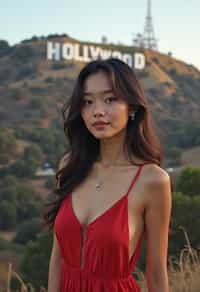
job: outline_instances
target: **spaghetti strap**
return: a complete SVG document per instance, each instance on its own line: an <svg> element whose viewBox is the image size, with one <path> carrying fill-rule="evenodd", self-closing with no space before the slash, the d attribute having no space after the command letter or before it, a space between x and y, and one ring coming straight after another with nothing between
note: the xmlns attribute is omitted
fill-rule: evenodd
<svg viewBox="0 0 200 292"><path fill-rule="evenodd" d="M138 177L140 173L141 172L144 165L147 164L146 162L144 163L142 163L138 168L136 172L136 173L133 178L126 194L124 195L127 196L128 196L129 193L134 185L134 184Z"/></svg>

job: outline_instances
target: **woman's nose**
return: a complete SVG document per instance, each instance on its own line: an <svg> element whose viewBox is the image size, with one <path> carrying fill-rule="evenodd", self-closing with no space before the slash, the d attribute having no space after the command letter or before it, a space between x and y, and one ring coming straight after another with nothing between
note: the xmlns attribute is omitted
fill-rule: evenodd
<svg viewBox="0 0 200 292"><path fill-rule="evenodd" d="M94 106L93 112L94 116L101 115L103 115L105 112L105 108L103 104L99 102L100 103L96 103Z"/></svg>

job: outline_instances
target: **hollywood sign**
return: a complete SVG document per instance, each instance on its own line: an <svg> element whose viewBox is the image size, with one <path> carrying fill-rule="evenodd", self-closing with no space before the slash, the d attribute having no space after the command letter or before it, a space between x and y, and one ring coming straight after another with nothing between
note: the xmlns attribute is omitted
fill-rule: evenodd
<svg viewBox="0 0 200 292"><path fill-rule="evenodd" d="M88 45L82 45L78 43L69 43L47 42L47 59L52 60L59 60L63 59L68 60L74 60L84 62L89 62L93 60L102 59L106 59L112 57L118 58L127 63L131 68L140 69L138 70L144 69L145 65L145 58L144 54L137 52L133 54L126 54L116 50L104 49L98 46Z"/></svg>

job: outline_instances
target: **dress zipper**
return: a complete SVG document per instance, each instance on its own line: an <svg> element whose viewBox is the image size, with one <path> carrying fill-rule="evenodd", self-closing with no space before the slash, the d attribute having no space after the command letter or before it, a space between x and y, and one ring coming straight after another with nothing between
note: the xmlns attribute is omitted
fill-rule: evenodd
<svg viewBox="0 0 200 292"><path fill-rule="evenodd" d="M80 268L82 269L84 265L84 252L86 237L86 228L87 227L83 226L81 232L82 238L81 236L82 240L81 248L80 263Z"/></svg>
<svg viewBox="0 0 200 292"><path fill-rule="evenodd" d="M82 226L81 231L81 245L80 260L80 269L81 269L80 274L82 277L82 270L84 266L84 252L85 248L86 234L86 226ZM82 291L82 279L81 277L80 287L80 291Z"/></svg>

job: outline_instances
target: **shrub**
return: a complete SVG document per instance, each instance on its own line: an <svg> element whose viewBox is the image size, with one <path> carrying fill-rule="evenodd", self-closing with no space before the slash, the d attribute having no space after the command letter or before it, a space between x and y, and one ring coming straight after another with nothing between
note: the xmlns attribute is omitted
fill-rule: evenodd
<svg viewBox="0 0 200 292"><path fill-rule="evenodd" d="M53 235L52 237L52 232L43 232L38 238L35 242L29 242L26 246L24 256L21 263L21 270L23 275L26 282L28 282L32 283L35 288L36 286L37 291L39 291L39 287L42 286L47 287L48 272L49 260L51 252L52 243Z"/></svg>
<svg viewBox="0 0 200 292"><path fill-rule="evenodd" d="M40 109L44 107L45 105L44 99L40 97L33 97L30 101L29 106L31 107L29 108L36 109Z"/></svg>
<svg viewBox="0 0 200 292"><path fill-rule="evenodd" d="M16 60L21 62L21 63L29 61L31 61L31 60L35 55L35 53L32 47L27 45L22 45L18 46L15 46L11 55L12 58Z"/></svg>
<svg viewBox="0 0 200 292"><path fill-rule="evenodd" d="M53 83L54 79L54 78L50 76L46 78L45 81L47 83Z"/></svg>
<svg viewBox="0 0 200 292"><path fill-rule="evenodd" d="M17 226L16 233L16 235L14 239L14 242L21 244L25 244L31 240L36 240L37 236L37 235L41 230L42 226L41 219L37 218L34 218Z"/></svg>
<svg viewBox="0 0 200 292"><path fill-rule="evenodd" d="M29 88L30 92L33 94L41 95L45 93L46 92L45 88L34 86L33 86Z"/></svg>
<svg viewBox="0 0 200 292"><path fill-rule="evenodd" d="M27 64L27 65L22 67L18 69L17 73L16 80L19 80L27 78L32 78L36 76L36 66L35 66L32 64Z"/></svg>
<svg viewBox="0 0 200 292"><path fill-rule="evenodd" d="M153 57L152 60L154 62L157 64L159 64L159 61L157 57Z"/></svg>
<svg viewBox="0 0 200 292"><path fill-rule="evenodd" d="M170 68L172 69L168 70L168 72L171 76L172 74L172 77L176 77L177 75L177 70L174 68Z"/></svg>
<svg viewBox="0 0 200 292"><path fill-rule="evenodd" d="M10 97L14 100L17 101L23 98L23 96L22 91L18 88L15 88L11 89L10 93Z"/></svg>
<svg viewBox="0 0 200 292"><path fill-rule="evenodd" d="M9 44L6 40L0 40L0 57L1 57L8 54L8 52L9 54L11 50Z"/></svg>
<svg viewBox="0 0 200 292"><path fill-rule="evenodd" d="M0 220L0 228L4 230L11 229L15 227L16 225L16 212L17 214L16 206L10 202L5 200L2 200L0 204L0 215L1 213Z"/></svg>
<svg viewBox="0 0 200 292"><path fill-rule="evenodd" d="M62 62L56 62L52 64L51 68L54 70L58 70L66 68L66 64L65 63L61 61Z"/></svg>
<svg viewBox="0 0 200 292"><path fill-rule="evenodd" d="M36 172L38 166L38 162L37 161L32 159L32 160L27 162L25 161L16 161L15 163L11 165L9 171L10 169L10 174L12 174L18 177L24 178L22 177L27 177L31 178L35 176L35 172Z"/></svg>
<svg viewBox="0 0 200 292"><path fill-rule="evenodd" d="M192 197L196 195L200 195L200 168L189 167L185 167L181 172L177 181L176 190L182 192L182 193Z"/></svg>
<svg viewBox="0 0 200 292"><path fill-rule="evenodd" d="M43 155L42 156L42 152L41 149L39 145L29 145L31 146L27 146L24 151L24 160L27 161L27 162L32 160L33 159L38 161L39 164L41 160Z"/></svg>

